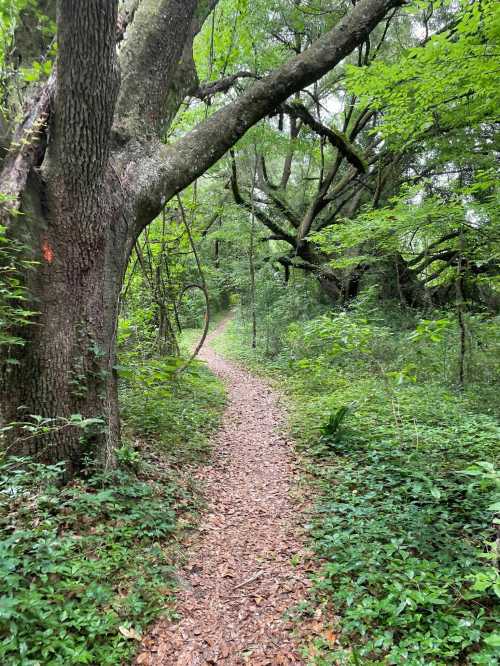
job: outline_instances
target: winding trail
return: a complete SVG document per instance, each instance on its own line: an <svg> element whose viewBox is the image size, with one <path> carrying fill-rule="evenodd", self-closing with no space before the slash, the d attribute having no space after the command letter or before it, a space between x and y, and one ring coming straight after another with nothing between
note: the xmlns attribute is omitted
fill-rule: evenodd
<svg viewBox="0 0 500 666"><path fill-rule="evenodd" d="M177 609L181 619L178 623L160 621L144 641L138 663L154 666L165 665L190 666L250 664L254 666L303 664L292 638L292 623L283 616L285 612L306 596L308 585L307 575L301 564L295 567L290 559L302 551L297 507L290 500L290 488L293 477L290 447L280 434L283 419L277 396L264 382L216 354L209 342L224 329L224 322L209 337L200 356L224 382L228 391L228 405L219 431L215 438L213 463L201 469L197 476L203 483L208 507L182 576L182 589L178 596Z"/></svg>

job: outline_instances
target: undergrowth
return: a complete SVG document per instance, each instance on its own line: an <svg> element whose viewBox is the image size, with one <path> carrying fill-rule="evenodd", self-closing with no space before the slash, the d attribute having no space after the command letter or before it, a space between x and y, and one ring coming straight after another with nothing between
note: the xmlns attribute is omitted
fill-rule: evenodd
<svg viewBox="0 0 500 666"><path fill-rule="evenodd" d="M411 666L496 663L500 655L500 635L497 630L500 581L495 556L494 502L500 480L494 464L498 454L500 429L494 414L499 391L481 373L495 374L496 337L481 347L483 358L475 358L479 380L460 390L453 381L453 328L420 321L393 322L394 314L337 311L281 328L280 351L270 357L261 338L256 352L250 348L248 327L237 316L218 345L225 353L275 378L289 393L291 426L308 477L318 496L314 517L308 527L318 563L311 599L301 613L340 617L334 641L312 635L303 650L310 664L407 664Z"/></svg>
<svg viewBox="0 0 500 666"><path fill-rule="evenodd" d="M131 659L144 628L161 614L172 614L176 583L175 568L183 554L179 541L183 531L193 526L200 500L189 474L194 465L207 458L209 433L216 425L225 399L221 385L207 369L196 363L177 379L172 373L179 361L174 359L152 360L124 356L120 368L124 431L123 446L117 451L118 469L107 474L93 471L91 464L80 478L61 486L62 466L44 466L32 460L0 460L0 664L7 666L49 666L79 664L119 665Z"/></svg>

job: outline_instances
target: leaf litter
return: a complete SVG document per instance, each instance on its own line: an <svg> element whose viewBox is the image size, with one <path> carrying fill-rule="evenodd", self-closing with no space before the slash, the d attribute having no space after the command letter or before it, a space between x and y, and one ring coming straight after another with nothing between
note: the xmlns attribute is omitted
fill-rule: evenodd
<svg viewBox="0 0 500 666"><path fill-rule="evenodd" d="M216 354L208 343L220 330L213 332L200 356L225 383L228 391L228 404L219 433L215 436L213 462L196 473L203 486L207 502L207 510L181 576L176 610L180 621L160 620L143 640L135 663L147 666L194 666L250 664L254 666L297 665L304 663L297 650L297 639L293 634L294 624L285 614L306 598L309 587L308 566L304 563L299 508L289 497L294 474L291 448L280 432L283 428L283 415L276 394L260 379Z"/></svg>

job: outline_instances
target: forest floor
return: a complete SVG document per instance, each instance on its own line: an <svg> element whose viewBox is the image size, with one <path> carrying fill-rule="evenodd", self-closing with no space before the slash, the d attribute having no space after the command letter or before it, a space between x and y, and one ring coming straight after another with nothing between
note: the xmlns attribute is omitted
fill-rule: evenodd
<svg viewBox="0 0 500 666"><path fill-rule="evenodd" d="M215 353L210 343L226 327L226 319L208 338L200 357L225 383L228 393L228 405L219 431L215 438L212 463L199 471L197 476L203 487L208 508L189 548L188 562L181 573L177 607L179 622L160 621L143 641L136 663L151 666L163 665L192 666L212 664L251 664L255 666L286 664L302 664L293 635L293 623L286 613L307 596L309 585L301 536L299 504L290 498L295 476L291 448L282 433L284 418L278 395L261 380Z"/></svg>

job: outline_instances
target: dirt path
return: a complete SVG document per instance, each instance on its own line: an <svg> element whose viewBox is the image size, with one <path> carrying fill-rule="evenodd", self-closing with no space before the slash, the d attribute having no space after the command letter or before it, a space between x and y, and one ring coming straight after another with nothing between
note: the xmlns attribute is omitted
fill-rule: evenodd
<svg viewBox="0 0 500 666"><path fill-rule="evenodd" d="M264 382L217 355L210 346L210 340L221 331L221 327L210 336L200 356L225 383L228 391L228 406L215 442L214 463L199 472L208 502L208 511L202 520L200 532L183 574L183 589L178 596L178 609L181 619L178 623L160 622L144 642L138 662L149 666L168 665L186 666L251 664L256 666L303 663L295 650L291 634L291 623L282 616L284 612L306 596L307 574L290 559L302 550L297 533L297 513L288 497L292 475L289 447L279 434L282 415L275 395Z"/></svg>

